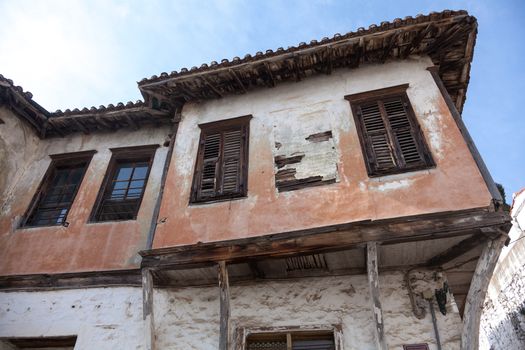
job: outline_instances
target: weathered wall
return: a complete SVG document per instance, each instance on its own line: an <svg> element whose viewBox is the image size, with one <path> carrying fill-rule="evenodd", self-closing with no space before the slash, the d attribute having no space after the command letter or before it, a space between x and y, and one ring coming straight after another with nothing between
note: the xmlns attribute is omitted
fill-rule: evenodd
<svg viewBox="0 0 525 350"><path fill-rule="evenodd" d="M2 196L3 202L0 212L0 275L39 273L49 273L120 269L137 267L140 261L137 252L145 247L153 210L158 193L167 147L161 147L157 149L142 203L136 220L113 222L87 223L111 157L110 148L158 144L162 146L170 129L166 127L85 135L77 134L65 137L39 140L14 116L1 114L6 123L0 126L0 144L4 142L8 155L7 160L1 160L9 164L6 191ZM49 155L81 151L96 150L67 218L68 227L60 226L25 228L19 228L19 224L47 170L51 161Z"/></svg>
<svg viewBox="0 0 525 350"><path fill-rule="evenodd" d="M509 235L512 242L509 246L504 248L500 257L489 286L482 316L480 330L480 349L489 350L503 350L507 349L520 350L525 350L525 231L525 191L515 197L511 214L513 218L513 225Z"/></svg>
<svg viewBox="0 0 525 350"><path fill-rule="evenodd" d="M367 279L366 276L342 276L340 277L299 279L295 280L256 283L231 287L231 313L232 327L266 327L320 325L329 326L335 324L342 325L345 350L371 350L375 348ZM209 288L160 289L155 296L155 316L157 327L158 344L161 349L170 348L177 344L176 349L217 349L219 337L219 322L210 322L210 319L217 320L219 307L218 288ZM398 349L402 344L428 342L432 350L436 349L431 319L428 314L424 320L419 320L413 316L403 277L400 273L380 275L381 292L387 341L391 349ZM445 317L438 313L438 322L444 349L459 349L461 322L455 305L451 301L448 306L449 312Z"/></svg>
<svg viewBox="0 0 525 350"><path fill-rule="evenodd" d="M167 219L157 230L153 247L160 247L253 236L339 223L489 206L490 200L489 192L445 103L427 68L432 65L429 59L413 57L401 62L393 62L382 65L365 65L355 70L338 70L329 75L321 75L295 83L282 84L274 88L255 91L248 94L199 103L189 103L184 107L160 216ZM363 92L408 83L410 85L407 92L437 167L431 169L375 178L368 177L349 103L344 99L345 95ZM246 198L223 202L194 205L188 205L200 131L197 124L248 115L253 115L250 126L248 194ZM302 178L318 174L333 184L286 192L276 191L274 156L291 156L299 153L306 154L301 162L293 165L297 170L296 176ZM311 134L331 131L331 137L316 143L306 140Z"/></svg>
<svg viewBox="0 0 525 350"><path fill-rule="evenodd" d="M75 350L85 350L142 349L143 336L142 307L142 293L140 288L96 288L92 289L80 289L44 292L24 292L0 293L0 338L21 337L57 336L78 335Z"/></svg>
<svg viewBox="0 0 525 350"><path fill-rule="evenodd" d="M16 186L18 180L26 170L38 148L39 140L34 131L30 126L22 121L8 109L4 107L0 107L0 118L3 122L0 126L0 204L3 205L12 199L8 198L11 188Z"/></svg>
<svg viewBox="0 0 525 350"><path fill-rule="evenodd" d="M22 292L0 293L0 337L30 337L41 336L78 335L76 350L93 349L141 349L143 342L141 288L95 288L87 289L40 292ZM374 350L373 328L366 276L342 276L253 283L231 287L231 314L233 327L262 327L320 325L342 324L344 350ZM218 286L197 288L165 289L155 290L154 303L157 343L158 349L203 350L216 350L218 346L219 320ZM386 338L391 349L398 349L403 344L427 342L432 350L436 349L431 319L429 313L420 321L413 315L402 272L379 275L385 324ZM449 300L446 317L437 312L438 325L444 349L450 350L459 349L461 322L454 303ZM431 280L423 279L418 283L433 287Z"/></svg>

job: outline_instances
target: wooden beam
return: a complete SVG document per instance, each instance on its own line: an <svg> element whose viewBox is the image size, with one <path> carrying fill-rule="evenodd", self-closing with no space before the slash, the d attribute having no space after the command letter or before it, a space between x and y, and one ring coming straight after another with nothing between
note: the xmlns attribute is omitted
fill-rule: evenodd
<svg viewBox="0 0 525 350"><path fill-rule="evenodd" d="M420 215L409 217L371 221L366 221L320 227L233 240L162 248L139 252L143 256L142 267L149 267L178 266L224 260L230 262L239 262L257 258L280 257L317 252L344 250L361 246L370 241L391 242L400 243L404 242L464 235L466 230L470 233L481 227L500 225L511 220L508 214L502 212L472 211L450 212L435 214Z"/></svg>
<svg viewBox="0 0 525 350"><path fill-rule="evenodd" d="M503 235L493 240L487 242L478 261L477 266L472 279L465 304L465 309L463 317L463 328L461 340L461 350L477 350L479 345L479 332L481 315L485 298L490 281L500 254L506 240L508 236Z"/></svg>
<svg viewBox="0 0 525 350"><path fill-rule="evenodd" d="M229 339L230 331L230 297L229 282L227 266L225 261L220 261L218 264L218 277L220 296L220 331L219 346L219 350L228 350Z"/></svg>
<svg viewBox="0 0 525 350"><path fill-rule="evenodd" d="M199 77L202 79L205 84L206 85L220 98L224 97L223 96L223 94L213 85L203 76Z"/></svg>
<svg viewBox="0 0 525 350"><path fill-rule="evenodd" d="M479 234L475 234L468 238L447 249L433 257L429 259L426 263L427 266L441 266L458 257L471 250L481 244L487 241L488 237L480 233Z"/></svg>
<svg viewBox="0 0 525 350"><path fill-rule="evenodd" d="M374 329L376 344L376 348L379 350L388 350L388 348L384 333L384 321L380 299L378 268L377 242L369 242L367 245L367 270L371 303L375 329Z"/></svg>
<svg viewBox="0 0 525 350"><path fill-rule="evenodd" d="M503 200L488 169L485 164L471 136L466 127L456 106L452 100L448 92L439 75L439 66L435 66L427 68L430 72L444 99L467 145L482 176L493 199L501 204Z"/></svg>
<svg viewBox="0 0 525 350"><path fill-rule="evenodd" d="M243 93L247 93L248 92L247 89L237 74L233 69L229 69L228 71L230 74L241 88L243 91Z"/></svg>
<svg viewBox="0 0 525 350"><path fill-rule="evenodd" d="M144 268L146 269L142 269L142 277L143 299L143 310L144 332L144 342L145 350L155 350L155 327L154 323L153 300L153 280L152 273L150 269Z"/></svg>
<svg viewBox="0 0 525 350"><path fill-rule="evenodd" d="M267 73L270 79L270 85L271 87L275 87L276 83L273 74L269 65L267 62L263 62L263 66L264 66Z"/></svg>
<svg viewBox="0 0 525 350"><path fill-rule="evenodd" d="M129 114L124 114L124 116L128 124L132 129L137 130L139 129L139 125L135 122Z"/></svg>
<svg viewBox="0 0 525 350"><path fill-rule="evenodd" d="M414 39L413 38L407 46L406 46L401 55L401 58L405 58L409 56L414 50L418 48L423 39L427 36L427 34L435 29L434 23L430 23L428 26L421 30L419 32Z"/></svg>
<svg viewBox="0 0 525 350"><path fill-rule="evenodd" d="M129 270L103 271L78 272L74 273L48 274L15 275L5 276L0 276L0 290L21 291L50 290L100 287L121 286L132 286L136 287L141 286L141 273L139 269L133 269Z"/></svg>

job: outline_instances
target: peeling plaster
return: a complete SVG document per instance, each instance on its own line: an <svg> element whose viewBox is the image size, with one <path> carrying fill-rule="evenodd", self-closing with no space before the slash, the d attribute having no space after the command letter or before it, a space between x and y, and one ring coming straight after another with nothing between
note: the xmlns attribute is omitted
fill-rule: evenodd
<svg viewBox="0 0 525 350"><path fill-rule="evenodd" d="M386 182L382 183L375 188L375 190L383 192L388 191L400 189L409 187L413 184L414 180L405 179L403 180L394 181L390 182Z"/></svg>

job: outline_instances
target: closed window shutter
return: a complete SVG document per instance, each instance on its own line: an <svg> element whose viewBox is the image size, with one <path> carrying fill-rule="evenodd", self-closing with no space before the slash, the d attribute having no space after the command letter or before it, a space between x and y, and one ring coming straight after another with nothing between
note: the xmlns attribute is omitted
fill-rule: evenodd
<svg viewBox="0 0 525 350"><path fill-rule="evenodd" d="M408 100L406 96L398 95L362 102L354 106L360 126L363 146L370 175L390 174L418 168L424 168L433 164L431 157L422 139L421 132L412 114Z"/></svg>
<svg viewBox="0 0 525 350"><path fill-rule="evenodd" d="M411 124L408 116L407 105L401 98L394 98L396 99L385 100L383 103L384 109L388 119L392 133L399 150L398 155L398 161L401 167L420 165L425 163L423 155L421 153L416 140L415 129Z"/></svg>
<svg viewBox="0 0 525 350"><path fill-rule="evenodd" d="M217 181L219 166L219 159L222 137L221 133L213 133L205 136L203 140L203 157L199 193L199 198L204 198L213 197L217 191Z"/></svg>
<svg viewBox="0 0 525 350"><path fill-rule="evenodd" d="M215 124L209 128L203 128L193 188L192 201L194 202L225 198L231 198L245 195L246 186L247 146L248 124L249 118L242 117L236 122L230 122L223 127L219 124Z"/></svg>
<svg viewBox="0 0 525 350"><path fill-rule="evenodd" d="M397 165L388 135L386 126L378 102L364 105L359 107L361 121L364 129L365 136L367 140L367 158L371 169L375 172L379 172L395 168Z"/></svg>
<svg viewBox="0 0 525 350"><path fill-rule="evenodd" d="M223 135L222 176L222 194L237 193L240 189L241 158L242 136L242 129L224 132Z"/></svg>

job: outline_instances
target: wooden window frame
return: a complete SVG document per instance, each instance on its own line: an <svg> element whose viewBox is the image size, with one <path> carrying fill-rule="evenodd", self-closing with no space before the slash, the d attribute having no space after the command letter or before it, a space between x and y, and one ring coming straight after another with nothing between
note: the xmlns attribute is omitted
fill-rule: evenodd
<svg viewBox="0 0 525 350"><path fill-rule="evenodd" d="M69 153L49 155L51 161L42 180L39 185L21 222L18 228L34 228L60 226L68 226L67 219L76 197L81 186L93 156L96 152L94 149L89 151L85 151ZM57 168L66 165L82 164L85 163L84 170L77 187L72 197L68 211L62 223L42 225L35 225L27 223L37 209L41 199L42 194L48 189L54 173Z"/></svg>
<svg viewBox="0 0 525 350"><path fill-rule="evenodd" d="M89 219L88 223L99 223L114 222L136 220L139 212L144 195L146 191L148 182L156 152L160 145L154 144L155 145L137 146L131 147L111 148L112 155L105 173L103 181L98 193L94 206ZM149 158L148 163L148 170L144 182L144 188L138 201L135 213L131 219L124 219L102 220L98 218L104 196L108 187L113 179L118 163L124 161L133 161L143 158Z"/></svg>
<svg viewBox="0 0 525 350"><path fill-rule="evenodd" d="M343 345L342 324L338 324L334 325L319 325L297 326L267 327L237 327L235 334L234 350L248 350L248 338L251 336L266 336L270 337L274 335L279 336L286 336L288 345L292 345L290 343L294 335L304 336L327 335L333 336L335 350L343 350Z"/></svg>
<svg viewBox="0 0 525 350"><path fill-rule="evenodd" d="M71 348L76 345L77 337L75 334L70 336L54 336L50 337L46 336L42 337L22 337L0 338L0 341L6 342L11 345L15 347L15 349L24 349L29 348L33 349L38 348Z"/></svg>
<svg viewBox="0 0 525 350"><path fill-rule="evenodd" d="M403 173L432 168L436 166L424 136L424 135L418 122L410 100L406 92L410 84L403 84L401 85L375 90L344 96L350 102L351 108L367 170L369 177L377 177ZM408 121L409 121L416 146L419 153L422 157L422 163L414 166L408 165L399 165L387 170L377 170L373 168L370 152L371 148L366 136L367 133L359 115L358 107L364 104L391 99L399 98L404 102ZM396 145L390 145L393 150L392 154L397 161L403 158L400 148ZM385 128L389 139L393 140L393 130L385 124ZM382 111L383 121L385 117Z"/></svg>
<svg viewBox="0 0 525 350"><path fill-rule="evenodd" d="M231 200L246 197L248 185L248 172L250 121L253 115L248 115L240 117L201 124L198 125L201 130L199 140L199 144L195 166L193 173L193 179L190 198L190 204L197 204ZM218 132L224 132L230 130L234 130L241 127L241 147L240 164L239 187L239 192L232 194L217 194L212 196L202 198L200 191L201 183L201 174L203 170L204 162L204 148L205 137L210 134ZM219 168L217 177L221 178L223 173L222 167L222 163L219 162Z"/></svg>
<svg viewBox="0 0 525 350"><path fill-rule="evenodd" d="M419 344L409 344L403 345L403 350L429 350L429 347L427 343L421 343Z"/></svg>

